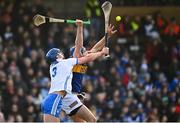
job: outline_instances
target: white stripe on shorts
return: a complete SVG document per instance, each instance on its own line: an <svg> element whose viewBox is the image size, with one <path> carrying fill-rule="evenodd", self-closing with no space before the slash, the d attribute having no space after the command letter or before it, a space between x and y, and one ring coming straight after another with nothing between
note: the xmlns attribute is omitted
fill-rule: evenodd
<svg viewBox="0 0 180 123"><path fill-rule="evenodd" d="M61 100L61 96L59 95L57 96L59 97L57 103L55 105L54 109L55 109L53 113L55 116L56 114L58 105L60 100Z"/></svg>
<svg viewBox="0 0 180 123"><path fill-rule="evenodd" d="M58 94L54 102L51 110L51 114L55 114L53 113L56 112L55 106L59 103L59 100L60 96Z"/></svg>

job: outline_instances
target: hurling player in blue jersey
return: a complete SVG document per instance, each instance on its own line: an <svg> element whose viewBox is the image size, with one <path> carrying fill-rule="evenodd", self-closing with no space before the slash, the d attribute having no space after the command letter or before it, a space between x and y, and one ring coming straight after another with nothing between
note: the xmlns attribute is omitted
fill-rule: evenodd
<svg viewBox="0 0 180 123"><path fill-rule="evenodd" d="M81 20L77 20L77 24L76 22L77 28L77 34L75 42L75 46L73 46L70 50L70 57L74 57L77 58L82 57L87 54L90 53L94 53L98 51L102 50L105 45L105 37L103 37L100 41L95 44L91 50L87 51L86 50L83 45L83 24ZM82 83L83 75L86 73L87 69L87 65L77 65L73 67L73 71L72 88L73 86L72 91L76 93L81 93L82 89ZM108 28L108 36L111 37L115 32L116 34L116 30L114 30L114 26L113 26L110 24Z"/></svg>
<svg viewBox="0 0 180 123"><path fill-rule="evenodd" d="M87 52L83 45L83 24L81 20L77 20L76 23L77 27L77 31L75 43L75 46L70 49L70 57L77 58L83 57L84 56L90 53L95 53L102 50L105 45L105 37L104 37L93 46L93 48L88 51ZM83 75L86 73L87 69L87 65L85 64L79 64L74 66L72 72L73 72L72 85L72 92L75 94L82 96L83 99L84 93L82 93L82 85ZM76 122L83 122L83 119L81 115L79 115L80 113L80 111L75 113L70 117ZM108 27L108 38L115 34L117 30L114 30L114 26L110 24Z"/></svg>

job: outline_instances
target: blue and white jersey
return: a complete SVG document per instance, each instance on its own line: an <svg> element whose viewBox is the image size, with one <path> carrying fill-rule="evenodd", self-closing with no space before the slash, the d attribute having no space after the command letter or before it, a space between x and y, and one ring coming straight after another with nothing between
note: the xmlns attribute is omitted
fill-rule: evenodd
<svg viewBox="0 0 180 123"><path fill-rule="evenodd" d="M56 91L60 91L64 90L69 93L71 93L72 89L71 80L72 82L72 69L74 65L78 64L78 59L76 58L68 58L70 59L65 59L59 60L55 62L50 65L50 70L51 84L50 88L49 93L52 93Z"/></svg>

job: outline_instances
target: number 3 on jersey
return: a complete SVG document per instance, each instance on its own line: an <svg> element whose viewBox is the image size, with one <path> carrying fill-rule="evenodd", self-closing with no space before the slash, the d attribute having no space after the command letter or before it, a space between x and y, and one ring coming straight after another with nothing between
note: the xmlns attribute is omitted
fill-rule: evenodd
<svg viewBox="0 0 180 123"><path fill-rule="evenodd" d="M52 70L52 77L55 77L57 73L57 67L54 67Z"/></svg>

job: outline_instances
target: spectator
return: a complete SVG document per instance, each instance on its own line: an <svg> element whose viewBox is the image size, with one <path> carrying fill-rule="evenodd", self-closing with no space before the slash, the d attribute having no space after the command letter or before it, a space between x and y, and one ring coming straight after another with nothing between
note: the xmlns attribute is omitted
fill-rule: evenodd
<svg viewBox="0 0 180 123"><path fill-rule="evenodd" d="M159 39L160 37L158 32L155 27L155 23L153 19L152 20L152 16L148 15L146 18L146 22L147 21L145 25L144 25L146 36L147 36L153 39Z"/></svg>
<svg viewBox="0 0 180 123"><path fill-rule="evenodd" d="M144 17L138 16L133 17L126 14L118 27L119 31L118 38L124 37L125 43L122 45L115 41L110 42L111 58L105 61L100 59L93 63L88 64L89 69L87 75L84 79L83 84L84 91L88 93L88 99L84 101L96 116L98 121L121 122L166 122L179 121L179 110L180 104L179 91L179 73L180 69L179 54L179 26L174 18L167 24L167 19L160 15L155 17L147 15L145 22L143 20ZM53 10L45 8L42 0L36 0L34 5L30 5L26 0L13 1L1 0L0 5L0 81L0 121L15 122L42 122L41 116L40 103L43 98L47 95L50 83L48 71L48 64L43 57L48 49L55 46L61 47L68 57L69 48L72 44L75 36L75 27L72 25L63 25L51 24L43 25L38 28L34 27L31 23L31 19L34 14L39 13L45 15L54 16ZM101 16L99 4L96 0L90 0L87 4L87 9L92 14L88 16L98 20ZM160 1L146 1L142 0L129 2L124 0L112 1L120 4L118 5L131 5L136 2L136 5L161 5ZM98 33L92 32L89 34L90 29L86 28L86 39L99 37L93 37ZM139 50L135 52L130 49L133 40L135 44L139 46ZM167 0L161 4L169 5L173 5L177 2ZM66 116L61 113L62 121L72 121ZM89 48L95 42L86 42ZM94 2L93 6L88 6L89 2ZM93 27L98 28L98 22ZM100 32L98 29L90 30ZM173 42L170 46L168 42ZM98 13L94 13L96 9ZM167 39L165 34L168 34Z"/></svg>
<svg viewBox="0 0 180 123"><path fill-rule="evenodd" d="M166 27L164 32L166 36L167 35L171 36L175 36L179 35L180 31L180 28L178 24L177 23L175 18L172 18L169 23Z"/></svg>
<svg viewBox="0 0 180 123"><path fill-rule="evenodd" d="M176 74L175 78L173 79L169 86L169 91L174 91L176 87L177 89L180 85L180 71L177 71Z"/></svg>

